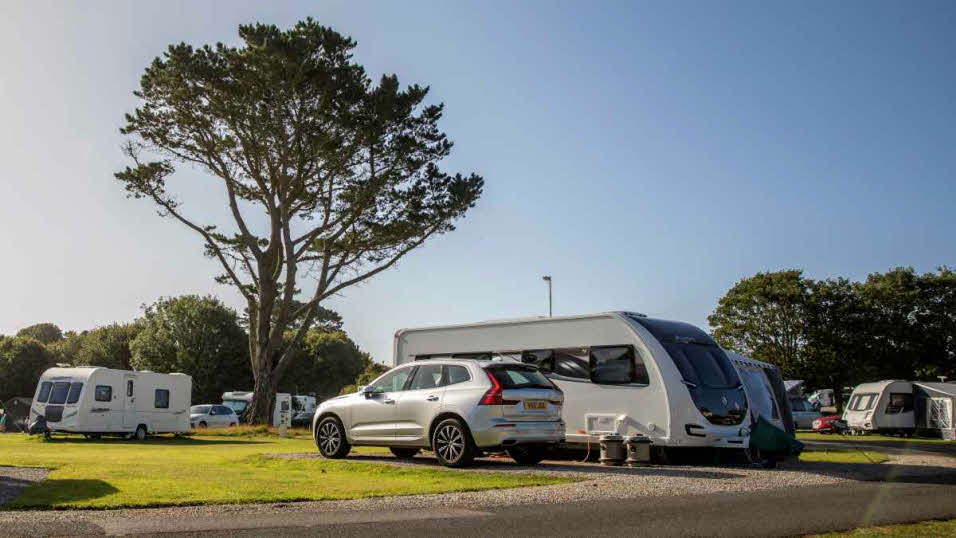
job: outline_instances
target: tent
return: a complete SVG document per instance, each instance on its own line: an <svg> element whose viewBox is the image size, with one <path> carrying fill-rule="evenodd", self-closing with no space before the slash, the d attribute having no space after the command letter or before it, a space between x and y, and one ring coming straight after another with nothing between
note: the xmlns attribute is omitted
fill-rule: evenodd
<svg viewBox="0 0 956 538"><path fill-rule="evenodd" d="M31 404L32 406L32 399L23 397L13 397L2 404L6 417L6 426L7 432L24 432L28 426Z"/></svg>
<svg viewBox="0 0 956 538"><path fill-rule="evenodd" d="M913 383L916 395L916 429L936 433L945 439L956 439L956 383L927 382L917 381Z"/></svg>

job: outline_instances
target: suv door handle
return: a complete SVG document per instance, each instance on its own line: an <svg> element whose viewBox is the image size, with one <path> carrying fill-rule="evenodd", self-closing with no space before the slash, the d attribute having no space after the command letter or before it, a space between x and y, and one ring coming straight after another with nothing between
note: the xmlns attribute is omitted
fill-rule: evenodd
<svg viewBox="0 0 956 538"><path fill-rule="evenodd" d="M427 401L438 401L439 399L440 398L436 395L431 395L426 398Z"/></svg>
<svg viewBox="0 0 956 538"><path fill-rule="evenodd" d="M382 403L387 404L394 404L395 402L395 400L393 399L386 399L382 401L384 402Z"/></svg>

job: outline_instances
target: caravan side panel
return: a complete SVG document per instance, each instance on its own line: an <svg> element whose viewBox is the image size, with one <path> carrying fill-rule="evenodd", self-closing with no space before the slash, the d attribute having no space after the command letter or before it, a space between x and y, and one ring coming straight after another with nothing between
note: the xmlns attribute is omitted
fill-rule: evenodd
<svg viewBox="0 0 956 538"><path fill-rule="evenodd" d="M549 376L565 393L564 417L567 427L566 437L569 443L586 443L589 439L586 415L603 415L618 423L618 432L627 435L638 433L666 441L670 436L670 412L666 387L658 363L651 352L628 323L614 316L604 315L575 318L542 319L518 323L488 323L465 326L409 330L396 332L395 365L412 361L419 355L488 352L520 352L525 350L569 348L608 345L632 345L645 364L650 382L646 385L613 385L593 384L588 380Z"/></svg>

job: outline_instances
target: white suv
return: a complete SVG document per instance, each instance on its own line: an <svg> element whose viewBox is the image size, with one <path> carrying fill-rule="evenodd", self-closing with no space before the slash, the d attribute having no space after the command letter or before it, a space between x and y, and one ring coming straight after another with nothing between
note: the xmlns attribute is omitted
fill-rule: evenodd
<svg viewBox="0 0 956 538"><path fill-rule="evenodd" d="M563 441L565 426L561 418L563 393L535 367L520 363L476 360L430 359L396 367L356 393L341 396L322 402L312 421L312 433L320 453L327 458L344 458L353 446L388 446L397 457L412 458L422 449L433 449L440 463L452 467L467 466L482 452L505 451L518 463L535 464L542 460L547 448Z"/></svg>

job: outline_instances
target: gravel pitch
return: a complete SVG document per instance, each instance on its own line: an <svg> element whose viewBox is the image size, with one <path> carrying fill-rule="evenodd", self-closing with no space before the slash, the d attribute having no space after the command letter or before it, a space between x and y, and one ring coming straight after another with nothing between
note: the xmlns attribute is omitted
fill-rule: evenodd
<svg viewBox="0 0 956 538"><path fill-rule="evenodd" d="M15 467L0 467L0 506L1 506L11 501L30 485L45 478L49 471L44 469L25 468Z"/></svg>

